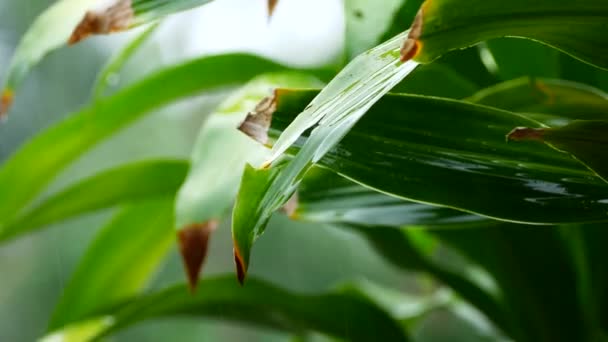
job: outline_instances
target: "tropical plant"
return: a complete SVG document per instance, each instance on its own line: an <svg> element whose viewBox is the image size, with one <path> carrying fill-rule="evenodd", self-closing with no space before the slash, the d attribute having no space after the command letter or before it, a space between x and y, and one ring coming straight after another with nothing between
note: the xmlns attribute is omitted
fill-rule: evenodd
<svg viewBox="0 0 608 342"><path fill-rule="evenodd" d="M309 331L347 340L411 340L411 327L426 313L441 307L466 317L473 311L488 322L487 338L523 341L592 341L608 339L608 273L602 265L608 216L608 94L608 2L604 0L469 0L385 0L379 1L345 0L346 38L343 64L336 73L333 68L302 70L249 54L227 54L203 57L167 67L113 93L107 87L109 76L119 71L156 28L155 23L131 42L100 72L94 98L84 108L26 142L0 168L0 239L3 243L73 217L111 207L120 209L89 246L51 317L46 339L82 340L99 339L141 321L160 317L192 315L242 321L305 336ZM363 236L375 250L398 268L430 275L441 286L429 296L406 300L389 290L367 283L345 285L333 292L316 295L295 294L258 279L246 277L254 244L273 215L287 215L290 219L327 225ZM201 128L190 160L147 160L106 170L47 194L49 185L65 168L106 139L156 109L190 96L233 87ZM118 0L111 2L60 0L40 16L23 39L8 71L0 108L6 116L28 71L48 53L66 43L76 43L90 35L109 33L155 22L167 15L199 6L211 1ZM212 232L225 217L231 217L237 280L230 276L199 278ZM155 292L145 288L175 239L178 243L189 282ZM399 311L400 300L418 303L418 310ZM268 1L270 16L279 2Z"/></svg>

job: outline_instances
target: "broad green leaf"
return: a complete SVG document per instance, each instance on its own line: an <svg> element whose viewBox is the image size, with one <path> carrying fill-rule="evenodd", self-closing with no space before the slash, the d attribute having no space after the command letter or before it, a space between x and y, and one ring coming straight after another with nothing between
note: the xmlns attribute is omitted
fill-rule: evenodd
<svg viewBox="0 0 608 342"><path fill-rule="evenodd" d="M586 325L584 313L588 308L582 306L579 296L579 290L574 263L567 248L565 241L556 227L536 227L532 229L527 226L503 223L495 226L460 230L434 230L434 235L488 272L495 280L501 294L500 301L509 319L509 328L504 331L515 341L580 341L591 340Z"/></svg>
<svg viewBox="0 0 608 342"><path fill-rule="evenodd" d="M377 226L400 227L410 226L457 227L487 223L486 219L459 211L412 202L384 194L362 186L326 170L315 168L310 171L298 188L297 195L297 205L290 214L292 218L309 222L336 224L349 224L365 226Z"/></svg>
<svg viewBox="0 0 608 342"><path fill-rule="evenodd" d="M514 140L533 140L545 142L559 150L569 153L587 166L605 180L608 180L608 121L575 121L563 127L534 129L526 128L517 128L509 134L509 139Z"/></svg>
<svg viewBox="0 0 608 342"><path fill-rule="evenodd" d="M49 330L55 330L68 324L82 320L101 310L112 308L130 299L144 289L156 269L167 253L174 240L173 221L173 198L152 201L147 201L127 206L116 215L99 234L91 244L65 289L50 322Z"/></svg>
<svg viewBox="0 0 608 342"><path fill-rule="evenodd" d="M159 25L157 24L153 24L136 37L124 47L114 56L110 60L104 68L99 73L97 77L93 91L93 99L97 100L105 96L107 91L111 84L111 79L119 74L121 70L124 66L139 49L143 44L147 42L151 35L155 32Z"/></svg>
<svg viewBox="0 0 608 342"><path fill-rule="evenodd" d="M337 291L319 295L307 295L295 294L252 278L244 288L235 283L232 277L205 279L201 282L200 289L196 295L189 295L186 286L178 286L135 300L112 316L108 316L106 320L114 323L100 336L106 336L111 333L146 320L185 316L227 320L256 325L296 333L308 331L316 331L350 341L408 341L407 335L400 325L384 311L360 296Z"/></svg>
<svg viewBox="0 0 608 342"><path fill-rule="evenodd" d="M601 0L540 0L532 2L525 0L502 1L498 0L473 0L465 4L457 0L427 0L422 6L417 20L414 24L410 42L405 46L404 54L415 55L414 60L423 63L431 62L448 51L466 47L489 39L507 36L528 38L545 43L584 61L602 68L608 68L608 37L604 33L607 27L608 9L608 2Z"/></svg>
<svg viewBox="0 0 608 342"><path fill-rule="evenodd" d="M467 101L517 112L527 113L526 115L551 126L561 126L578 119L599 120L608 118L608 94L604 93L599 90L583 84L567 81L551 79L541 79L525 77L502 83L480 91L471 97Z"/></svg>
<svg viewBox="0 0 608 342"><path fill-rule="evenodd" d="M129 29L133 27L155 21L165 16L197 7L207 3L212 0L113 0L109 1L95 0L59 0L37 18L23 38L15 53L8 71L8 75L3 87L0 104L0 117L6 114L13 99L15 91L26 76L30 69L42 59L45 55L67 43L75 43L92 34L105 34Z"/></svg>
<svg viewBox="0 0 608 342"><path fill-rule="evenodd" d="M83 154L97 143L110 136L147 113L177 100L203 92L223 89L241 84L261 73L284 70L283 67L262 58L248 55L234 54L205 57L163 70L132 86L119 92L113 96L100 100L40 134L27 143L7 160L0 170L0 226L4 225L22 211L27 204L38 195L51 180L71 162Z"/></svg>
<svg viewBox="0 0 608 342"><path fill-rule="evenodd" d="M318 164L366 186L402 198L450 207L504 220L540 224L572 222L607 221L605 195L608 189L603 181L571 157L541 144L508 143L504 137L516 126L540 127L541 125L518 114L458 101L407 95L388 95L371 108L369 113L352 129L344 139L318 160ZM277 109L273 115L270 136L276 138L315 95L315 91L286 91L277 91ZM307 144L307 137L298 140L289 153L294 155ZM250 210L249 220L242 224L253 223L254 211ZM243 200L251 206L251 202L244 193ZM243 182L250 183L246 176Z"/></svg>
<svg viewBox="0 0 608 342"><path fill-rule="evenodd" d="M508 80L525 76L534 77L557 78L561 75L560 52L547 46L531 40L510 38L501 38L499 39L493 39L479 45L479 49L482 60L489 70L503 80Z"/></svg>
<svg viewBox="0 0 608 342"><path fill-rule="evenodd" d="M387 40L407 29L411 23L422 0L378 0L374 1L358 0L344 0L346 20L346 49L347 57L351 59L381 42L383 40Z"/></svg>
<svg viewBox="0 0 608 342"><path fill-rule="evenodd" d="M191 159L192 165L186 181L180 189L176 203L176 227L180 232L216 219L221 219L234 201L243 171L247 163L261 163L270 154L267 148L248 137L237 129L246 119L249 110L266 97L277 87L308 87L321 85L320 81L309 75L292 72L259 76L229 98L220 107L207 121L202 128L195 144ZM195 243L188 243L181 246L182 256L186 265L192 287L194 288L205 256L190 249L203 250L205 247ZM196 258L187 258L192 255ZM264 128L259 129L264 132Z"/></svg>
<svg viewBox="0 0 608 342"><path fill-rule="evenodd" d="M42 228L47 225L66 220L87 213L125 203L129 203L156 198L173 198L185 178L189 164L182 161L149 161L121 167L104 172L82 181L44 200L9 223L0 232L0 240L4 240Z"/></svg>
<svg viewBox="0 0 608 342"><path fill-rule="evenodd" d="M256 176L254 170L249 170L243 179L243 184L250 181L248 178L255 178L259 181L270 182L254 187L242 186L239 195L239 199L245 199L236 203L233 216L233 237L235 241L235 253L239 270L246 272L247 267L248 253L251 247L241 244L255 241L262 233L272 213L285 204L309 168L326 154L352 127L367 111L370 107L414 69L418 65L411 61L402 63L398 56L401 42L407 32L359 56L339 73L322 92L317 95L285 131L274 146L267 164L275 161L307 130L317 125L303 150L277 172L270 172L277 177L266 178L266 170L258 170L262 175ZM263 191L259 193L252 193L247 191Z"/></svg>

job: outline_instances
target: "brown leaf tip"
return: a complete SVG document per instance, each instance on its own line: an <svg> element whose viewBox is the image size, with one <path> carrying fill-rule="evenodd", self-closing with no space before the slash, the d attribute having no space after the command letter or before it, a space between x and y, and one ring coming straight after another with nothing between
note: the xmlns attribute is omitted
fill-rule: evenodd
<svg viewBox="0 0 608 342"><path fill-rule="evenodd" d="M73 32L68 41L69 46L75 44L94 34L107 34L115 32L119 32L128 29L134 16L134 12L132 6L132 0L118 0L115 4L101 11L88 11Z"/></svg>
<svg viewBox="0 0 608 342"><path fill-rule="evenodd" d="M272 120L273 115L277 108L276 95L272 95L263 99L256 107L253 111L249 113L243 123L239 126L239 130L255 140L262 144L267 145L269 140L268 133Z"/></svg>
<svg viewBox="0 0 608 342"><path fill-rule="evenodd" d="M14 99L14 95L13 91L9 89L5 89L2 93L2 94L0 98L0 119L4 119L8 113L9 110L12 104Z"/></svg>
<svg viewBox="0 0 608 342"><path fill-rule="evenodd" d="M247 272L247 267L241 254L235 244L234 250L233 248L234 253L234 257L236 268L237 275L237 279L241 286L244 285L245 280Z"/></svg>
<svg viewBox="0 0 608 342"><path fill-rule="evenodd" d="M413 58L417 55L421 48L421 43L419 39L422 33L423 19L423 11L424 5L418 12L414 20L407 38L403 44L400 53L402 62L405 62Z"/></svg>
<svg viewBox="0 0 608 342"><path fill-rule="evenodd" d="M268 13L269 19L272 17L275 11L277 5L279 1L277 0L268 0L267 5L268 3Z"/></svg>
<svg viewBox="0 0 608 342"><path fill-rule="evenodd" d="M517 127L510 132L507 136L507 141L525 141L529 140L538 141L543 141L545 129L541 129L522 127Z"/></svg>
<svg viewBox="0 0 608 342"><path fill-rule="evenodd" d="M195 293L200 273L207 254L209 241L211 233L217 228L218 222L213 220L203 224L193 224L183 229L178 232L179 247L184 267L186 271L191 292Z"/></svg>

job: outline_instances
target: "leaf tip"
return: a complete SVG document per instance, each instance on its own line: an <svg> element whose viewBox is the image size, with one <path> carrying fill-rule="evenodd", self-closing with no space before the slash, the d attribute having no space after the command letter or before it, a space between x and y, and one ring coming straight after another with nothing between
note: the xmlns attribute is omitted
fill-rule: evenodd
<svg viewBox="0 0 608 342"><path fill-rule="evenodd" d="M233 249L234 253L234 257L236 268L237 275L237 279L240 285L243 286L244 284L247 273L247 267L246 263L241 254L235 242L235 244Z"/></svg>
<svg viewBox="0 0 608 342"><path fill-rule="evenodd" d="M424 3L422 7L418 12L410 28L410 31L407 38L403 44L400 51L400 61L405 62L414 58L420 52L422 45L421 41L419 39L422 33L423 19L423 15Z"/></svg>
<svg viewBox="0 0 608 342"><path fill-rule="evenodd" d="M539 141L543 142L544 138L545 129L541 129L522 127L517 127L510 132L507 136L507 141Z"/></svg>
<svg viewBox="0 0 608 342"><path fill-rule="evenodd" d="M278 5L278 0L269 0L267 1L268 9L268 20L270 21L276 9L277 3Z"/></svg>
<svg viewBox="0 0 608 342"><path fill-rule="evenodd" d="M68 45L73 45L87 38L92 35L101 34L107 34L122 31L128 29L134 16L134 12L132 6L132 0L117 0L117 2L103 10L99 11L88 11L72 33L68 41Z"/></svg>
<svg viewBox="0 0 608 342"><path fill-rule="evenodd" d="M186 227L178 232L178 237L180 252L185 270L187 274L189 286L193 294L196 290L200 273L207 254L210 235L218 227L218 222L214 220L201 224L194 224Z"/></svg>
<svg viewBox="0 0 608 342"><path fill-rule="evenodd" d="M0 97L0 120L4 119L7 115L10 108L14 100L14 93L11 88L8 88L4 89Z"/></svg>
<svg viewBox="0 0 608 342"><path fill-rule="evenodd" d="M273 115L277 108L276 95L272 95L263 99L260 103L256 105L255 109L247 115L246 119L241 124L238 129L245 134L263 145L267 145L269 140L268 133L272 120Z"/></svg>

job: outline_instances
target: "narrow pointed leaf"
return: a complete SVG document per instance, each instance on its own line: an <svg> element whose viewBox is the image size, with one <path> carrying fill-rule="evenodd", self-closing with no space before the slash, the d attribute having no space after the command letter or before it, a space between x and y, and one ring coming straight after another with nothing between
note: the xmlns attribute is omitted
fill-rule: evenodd
<svg viewBox="0 0 608 342"><path fill-rule="evenodd" d="M607 221L606 186L603 181L570 156L539 144L520 144L506 141L505 137L515 126L542 126L518 114L457 101L406 95L388 95L376 104L370 111L349 133L346 137L319 160L319 164L366 186L406 199L446 206L505 220L541 224L562 222ZM277 91L277 109L273 115L270 136L277 137L316 93L312 91ZM294 154L307 143L302 137L288 153ZM256 217L253 209L249 208L250 217Z"/></svg>
<svg viewBox="0 0 608 342"><path fill-rule="evenodd" d="M120 310L117 314L108 317L114 324L102 336L138 323L144 320L186 316L228 320L296 333L315 331L339 338L357 341L381 340L386 341L407 341L408 337L400 324L375 305L359 296L348 293L335 292L318 295L304 295L287 292L262 281L251 279L243 289L230 277L203 280L199 290L195 296L189 294L185 286L178 286L138 299Z"/></svg>
<svg viewBox="0 0 608 342"><path fill-rule="evenodd" d="M173 198L185 178L189 163L181 161L150 161L124 166L101 173L80 182L50 197L3 227L0 231L0 240L7 239L39 229L47 225L59 222L101 209L113 207L122 204L157 198Z"/></svg>
<svg viewBox="0 0 608 342"><path fill-rule="evenodd" d="M238 269L242 271L247 269L248 251L250 246L238 245L238 242L254 241L262 234L271 215L288 201L306 172L333 147L339 142L359 119L366 113L368 109L415 68L417 64L410 61L403 63L399 60L399 47L405 33L359 56L343 70L310 103L283 133L273 148L272 153L267 164L275 161L307 130L318 124L302 150L291 160L278 170L274 167L269 173L265 170L249 170L245 174L238 198L242 199L235 204L233 218L248 217L248 220L233 220L233 237L236 244L235 251ZM267 182L253 187L246 185L251 179Z"/></svg>
<svg viewBox="0 0 608 342"><path fill-rule="evenodd" d="M174 235L172 227L173 219L172 198L145 202L127 206L115 216L99 234L88 249L67 286L53 315L48 330L53 330L88 317L97 312L122 304L145 288L154 272L167 253L173 241Z"/></svg>
<svg viewBox="0 0 608 342"><path fill-rule="evenodd" d="M512 131L509 135L509 139L514 140L535 140L545 142L558 149L569 153L582 162L601 177L608 182L608 121L575 121L563 127L534 129L526 128L518 128Z"/></svg>
<svg viewBox="0 0 608 342"><path fill-rule="evenodd" d="M507 36L528 38L545 43L584 61L605 69L608 68L608 37L603 33L607 30L608 4L605 0L541 0L532 2L525 0L517 0L505 2L500 0L482 0L468 1L465 7L459 0L426 0L419 13L420 33L410 38L418 42L420 49L414 58L419 62L428 63L451 50L467 47L488 39Z"/></svg>
<svg viewBox="0 0 608 342"><path fill-rule="evenodd" d="M208 227L213 221L221 219L235 199L243 171L247 163L260 163L268 156L269 150L261 144L249 138L237 129L241 124L241 129L253 134L254 129L265 134L267 127L258 127L256 122L244 121L248 117L264 116L265 104L248 115L248 111L270 94L274 88L287 86L302 87L319 86L321 82L312 76L293 72L259 76L225 101L203 126L198 137L191 157L192 165L186 181L180 189L176 203L176 227L179 231L181 250L192 288L196 288L196 283L203 261L202 254L203 246L193 242L202 242L206 246L206 239L197 238L200 234L194 234L194 239L185 238L193 235L186 232L201 232L200 227Z"/></svg>
<svg viewBox="0 0 608 342"><path fill-rule="evenodd" d="M26 205L39 194L50 181L64 168L95 145L144 115L169 103L201 92L217 90L239 85L261 73L282 70L283 67L264 59L248 55L235 54L208 57L202 58L163 70L132 86L110 97L99 101L43 132L24 145L5 162L0 170L0 227L23 210ZM212 77L208 75L221 75L221 77Z"/></svg>

